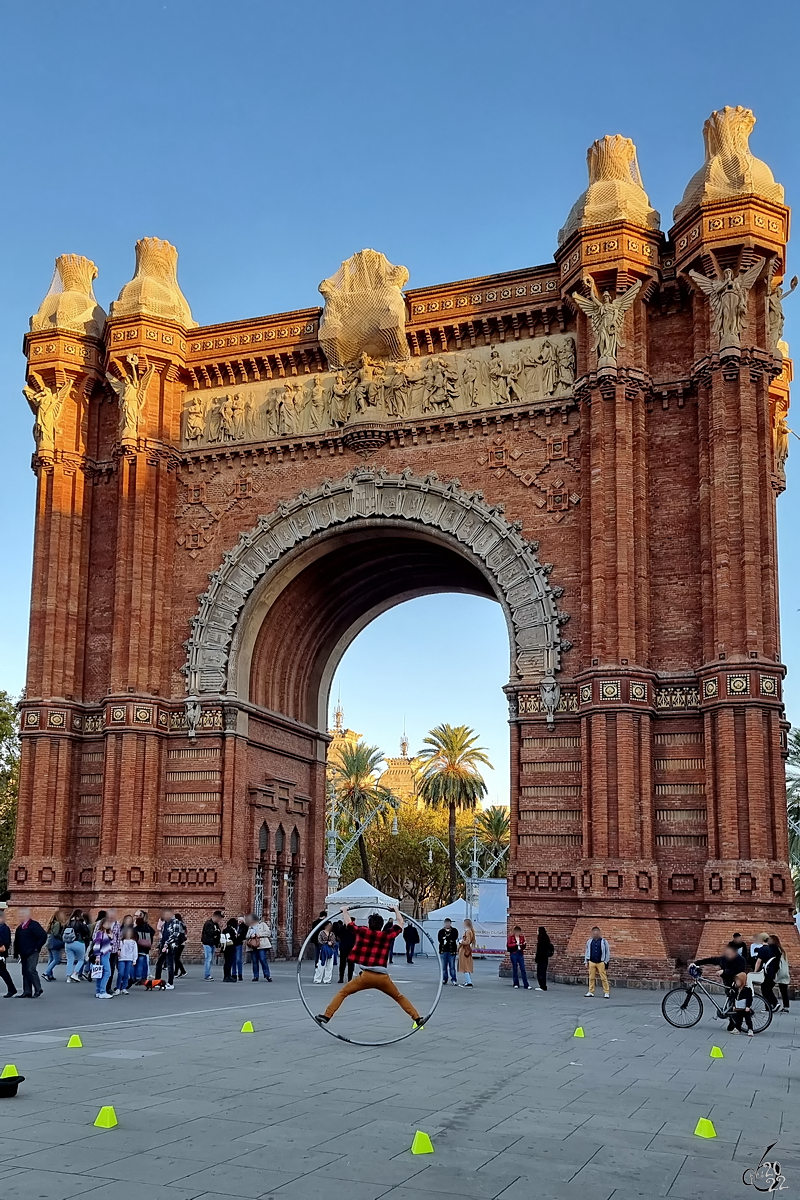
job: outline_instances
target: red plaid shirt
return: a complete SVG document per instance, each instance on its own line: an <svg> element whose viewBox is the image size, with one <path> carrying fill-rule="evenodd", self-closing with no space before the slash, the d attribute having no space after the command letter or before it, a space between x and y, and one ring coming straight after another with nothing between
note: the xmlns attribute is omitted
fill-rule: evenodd
<svg viewBox="0 0 800 1200"><path fill-rule="evenodd" d="M368 927L358 926L353 922L356 933L356 940L354 948L348 957L352 961L363 967L387 967L389 955L395 938L400 932L400 927L395 925L386 930L372 930Z"/></svg>

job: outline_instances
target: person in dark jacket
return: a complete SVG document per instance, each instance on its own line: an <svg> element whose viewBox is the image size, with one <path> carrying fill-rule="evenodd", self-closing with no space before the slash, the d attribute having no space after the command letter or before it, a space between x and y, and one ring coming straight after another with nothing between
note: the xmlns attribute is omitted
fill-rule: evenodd
<svg viewBox="0 0 800 1200"><path fill-rule="evenodd" d="M14 956L21 961L23 991L19 994L24 998L38 998L43 991L37 969L39 955L47 940L47 934L40 924L31 918L30 909L21 908L18 913L21 919L14 936Z"/></svg>
<svg viewBox="0 0 800 1200"><path fill-rule="evenodd" d="M220 910L216 910L211 917L204 922L201 933L201 942L204 954L204 980L213 980L211 972L212 968L214 953L220 944L220 933L224 915Z"/></svg>
<svg viewBox="0 0 800 1200"><path fill-rule="evenodd" d="M420 941L420 936L415 926L408 923L404 926L402 935L406 948L406 958L408 963L413 965L415 950Z"/></svg>
<svg viewBox="0 0 800 1200"><path fill-rule="evenodd" d="M774 1012L779 1006L774 990L776 976L780 963L783 948L778 937L769 934L767 939L759 947L754 970L758 972L764 970L764 980L761 985L761 995Z"/></svg>
<svg viewBox="0 0 800 1200"><path fill-rule="evenodd" d="M182 962L182 956L187 940L188 930L185 922L180 913L175 913L175 920L181 925L181 933L176 944L174 959L175 959L175 974L180 977L186 976L187 972Z"/></svg>
<svg viewBox="0 0 800 1200"><path fill-rule="evenodd" d="M458 947L459 935L458 931L452 924L450 919L446 918L442 929L438 930L438 945L443 975L443 985L448 983L448 971L453 984L457 984L456 967L456 959Z"/></svg>
<svg viewBox="0 0 800 1200"><path fill-rule="evenodd" d="M554 954L554 948L545 927L539 926L534 958L536 968L538 985L536 990L547 991L547 969L550 957Z"/></svg>
<svg viewBox="0 0 800 1200"><path fill-rule="evenodd" d="M754 960L751 958L748 944L740 932L735 932L729 944L737 949L741 956L748 966L750 970Z"/></svg>
<svg viewBox="0 0 800 1200"><path fill-rule="evenodd" d="M236 957L236 941L238 934L238 925L237 918L230 917L220 935L220 945L223 951L224 971L223 982L237 982L235 961Z"/></svg>
<svg viewBox="0 0 800 1200"><path fill-rule="evenodd" d="M11 931L5 920L7 906L4 901L0 906L0 978L6 986L5 998L11 998L16 994L17 990L7 970L7 960L11 952L13 938Z"/></svg>
<svg viewBox="0 0 800 1200"><path fill-rule="evenodd" d="M355 925L338 922L340 926L339 933L339 984L343 983L346 969L348 982L352 980L354 972L354 963L350 957L354 948L356 940L356 929Z"/></svg>
<svg viewBox="0 0 800 1200"><path fill-rule="evenodd" d="M150 954L155 936L155 930L148 924L147 913L143 910L138 910L134 915L134 937L137 943L138 955L135 966L133 983L137 986L143 986L148 979L150 964Z"/></svg>
<svg viewBox="0 0 800 1200"><path fill-rule="evenodd" d="M165 964L168 971L168 982L166 987L171 990L174 986L175 954L179 941L183 933L183 924L175 918L175 913L171 910L164 910L162 917L163 921L159 949L159 955L156 966L155 979L160 981Z"/></svg>
<svg viewBox="0 0 800 1200"><path fill-rule="evenodd" d="M747 974L748 966L734 945L729 943L721 956L697 960L691 965L695 966L710 965L716 966L724 986L729 989L734 986L737 975L743 973Z"/></svg>

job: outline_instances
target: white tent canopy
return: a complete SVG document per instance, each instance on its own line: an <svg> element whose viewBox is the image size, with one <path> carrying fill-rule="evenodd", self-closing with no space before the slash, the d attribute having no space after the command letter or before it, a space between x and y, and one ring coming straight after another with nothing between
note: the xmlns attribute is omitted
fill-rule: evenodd
<svg viewBox="0 0 800 1200"><path fill-rule="evenodd" d="M447 905L432 911L427 914L426 921L442 923L447 917L454 922L462 921L467 917L468 913L467 905L465 899L458 899Z"/></svg>
<svg viewBox="0 0 800 1200"><path fill-rule="evenodd" d="M391 909L398 906L398 900L385 894L361 878L359 878L340 890L330 894L326 898L326 904L329 911L346 906L351 909L376 908L387 908Z"/></svg>

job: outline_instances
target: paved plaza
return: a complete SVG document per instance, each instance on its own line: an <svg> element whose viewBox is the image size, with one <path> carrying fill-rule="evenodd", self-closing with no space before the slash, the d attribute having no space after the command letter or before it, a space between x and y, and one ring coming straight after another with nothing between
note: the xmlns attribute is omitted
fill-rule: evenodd
<svg viewBox="0 0 800 1200"><path fill-rule="evenodd" d="M154 1200L213 1200L214 1196L294 1200L408 1200L460 1196L484 1200L566 1200L665 1196L719 1198L747 1196L741 1176L775 1140L790 1195L800 1195L800 1145L797 1135L797 1064L800 1051L796 1015L777 1016L768 1032L753 1039L731 1036L707 1014L696 1028L680 1033L660 1016L661 992L614 990L610 1001L585 999L581 988L552 985L547 993L514 991L491 964L480 964L474 990L448 987L428 1028L398 1045L373 1051L341 1043L314 1025L296 996L294 964L275 964L272 985L203 983L198 966L170 993L147 995L138 990L105 1004L94 1001L89 986L53 984L39 1001L12 1000L0 1005L0 1056L27 1077L16 1099L0 1099L0 1196L5 1200L67 1200L113 1187ZM397 982L412 997L430 993L433 964L395 965ZM110 1132L93 1128L95 1114L105 1104L114 1104L120 1124ZM434 1156L412 1156L409 1149L417 1128L432 1135ZM692 1136L698 1117L711 1117L719 1136L711 1142ZM79 1031L85 1048L67 1050L67 1037ZM715 1041L725 1050L723 1061L708 1058ZM245 1019L253 1020L254 1035L239 1033ZM359 1001L389 1003L374 994ZM586 1039L572 1037L580 1023Z"/></svg>

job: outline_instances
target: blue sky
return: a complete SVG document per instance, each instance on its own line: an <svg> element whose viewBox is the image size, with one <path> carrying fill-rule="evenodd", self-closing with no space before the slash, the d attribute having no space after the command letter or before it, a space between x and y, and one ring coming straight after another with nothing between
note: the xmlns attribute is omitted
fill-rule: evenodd
<svg viewBox="0 0 800 1200"><path fill-rule="evenodd" d="M0 626L0 686L17 692L23 681L35 482L30 471L31 417L23 397L22 335L48 287L57 253L84 253L98 264L97 296L105 308L132 274L134 242L145 234L168 238L180 249L180 280L198 322L207 323L317 304L317 283L356 250L369 245L409 268L412 287L549 261L568 209L585 185L585 150L594 138L617 131L635 139L646 189L666 228L688 178L702 162L702 123L711 110L729 103L751 106L759 119L750 143L786 187L789 204L800 194L797 88L793 68L800 30L797 6L784 3L654 4L568 0L564 3L407 0L402 4L309 0L302 6L247 0L138 0L125 4L39 2L4 6L0 18L4 52L0 86L0 367L2 416L0 553L5 567ZM406 715L413 741L437 718L456 720L466 709L497 762L506 762L505 698L499 690L508 661L499 609L470 598L435 598L394 609L361 635L340 668L348 722L390 750ZM796 492L800 444L793 442L788 492L779 502L788 716L800 718L800 636L797 623L800 526ZM469 633L470 673L453 656L453 628ZM787 303L787 337L800 346L799 294ZM384 668L406 671L404 685L386 690ZM413 706L432 714L413 726Z"/></svg>

